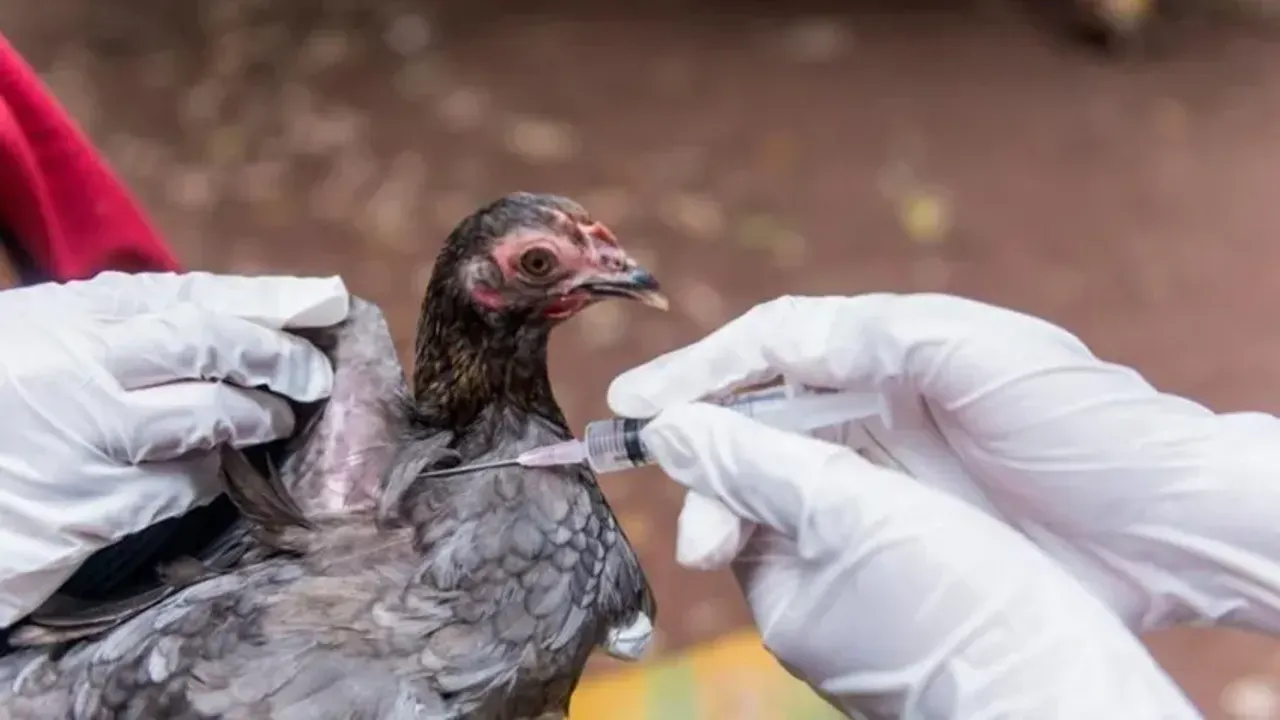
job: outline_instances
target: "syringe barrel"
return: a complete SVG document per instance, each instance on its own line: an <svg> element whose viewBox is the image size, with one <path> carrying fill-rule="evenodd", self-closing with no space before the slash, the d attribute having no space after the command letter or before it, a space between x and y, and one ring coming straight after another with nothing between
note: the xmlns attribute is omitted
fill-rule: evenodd
<svg viewBox="0 0 1280 720"><path fill-rule="evenodd" d="M610 418L589 423L586 428L583 440L585 446L588 463L596 473L607 473L647 465L653 461L640 439L640 432L651 419L619 418Z"/></svg>
<svg viewBox="0 0 1280 720"><path fill-rule="evenodd" d="M867 417L877 413L869 397L840 392L801 387L777 386L730 396L717 404L776 428L800 432L806 432L858 417ZM653 462L640 437L641 430L648 424L649 419L614 418L591 422L587 425L583 440L589 465L599 474L643 466Z"/></svg>

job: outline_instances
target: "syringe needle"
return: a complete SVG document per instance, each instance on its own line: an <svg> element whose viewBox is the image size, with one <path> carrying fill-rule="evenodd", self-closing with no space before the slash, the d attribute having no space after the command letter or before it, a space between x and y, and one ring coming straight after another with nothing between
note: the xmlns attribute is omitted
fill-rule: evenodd
<svg viewBox="0 0 1280 720"><path fill-rule="evenodd" d="M586 461L585 448L580 441L570 440L539 447L522 453L513 459L474 464L459 465L455 467L430 471L420 474L421 478L447 477L480 471L512 467L545 467L578 464Z"/></svg>
<svg viewBox="0 0 1280 720"><path fill-rule="evenodd" d="M506 460L457 466L450 468L428 471L420 474L419 478L428 478L447 477L481 471L511 467L515 467L520 465L519 459Z"/></svg>

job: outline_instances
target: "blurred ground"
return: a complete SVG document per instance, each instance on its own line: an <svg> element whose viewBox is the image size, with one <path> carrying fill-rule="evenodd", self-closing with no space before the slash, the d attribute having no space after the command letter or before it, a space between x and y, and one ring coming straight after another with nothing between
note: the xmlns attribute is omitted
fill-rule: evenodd
<svg viewBox="0 0 1280 720"><path fill-rule="evenodd" d="M1265 30L1205 21L1171 28L1142 60L1105 61L1056 43L1012 1L840 12L796 3L661 2L602 8L581 1L522 13L493 0L437 5L408 1L226 0L215 2L0 0L0 28L32 61L137 192L191 268L242 272L341 273L355 291L384 306L406 349L433 254L447 230L479 202L518 188L575 195L614 229L672 291L672 314L615 305L597 307L559 334L552 353L557 392L573 421L604 414L603 390L616 371L703 334L757 301L779 294L935 290L966 294L1050 317L1080 333L1100 354L1141 368L1156 384L1223 409L1280 410L1280 329L1276 327L1280 166L1280 47ZM681 493L652 472L608 478L607 488L662 597L662 653L722 637L746 619L727 577L684 572L673 564L672 529ZM1213 717L1260 705L1266 695L1223 688L1240 677L1280 685L1280 647L1272 640L1186 630L1155 639L1159 655ZM737 710L724 717L783 717Z"/></svg>

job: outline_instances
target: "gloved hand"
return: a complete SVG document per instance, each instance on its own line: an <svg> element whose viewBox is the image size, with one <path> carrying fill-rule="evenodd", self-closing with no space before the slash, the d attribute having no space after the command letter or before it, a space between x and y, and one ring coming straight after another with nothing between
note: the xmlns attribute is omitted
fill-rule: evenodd
<svg viewBox="0 0 1280 720"><path fill-rule="evenodd" d="M125 536L211 500L218 495L218 446L244 447L288 437L294 429L294 416L284 397L306 403L328 397L334 374L325 356L311 344L278 329L329 326L345 319L350 299L339 278L235 277L198 273L134 275L103 273L90 281L39 285L0 293L0 405L6 418L0 437L0 627L7 626L34 609L66 581L89 555Z"/></svg>
<svg viewBox="0 0 1280 720"><path fill-rule="evenodd" d="M792 670L843 709L915 717L1083 717L1170 718L1199 716L1141 647L1134 633L1191 620L1227 623L1273 633L1280 629L1280 482L1280 420L1261 414L1217 415L1194 403L1156 391L1134 371L1096 359L1076 337L1038 319L953 296L880 294L845 298L783 298L761 305L707 338L618 377L609 392L610 405L618 415L655 418L642 437L668 474L692 490L679 522L679 561L692 567L715 568L731 559L767 646ZM782 374L801 384L867 391L880 399L880 416L823 433L832 443L770 430L720 408L688 401ZM847 445L875 448L892 470L870 464Z"/></svg>

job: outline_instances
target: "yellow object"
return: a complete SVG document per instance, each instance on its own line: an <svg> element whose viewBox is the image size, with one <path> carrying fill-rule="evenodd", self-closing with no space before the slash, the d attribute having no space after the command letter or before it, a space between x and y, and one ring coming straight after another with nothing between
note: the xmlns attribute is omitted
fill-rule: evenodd
<svg viewBox="0 0 1280 720"><path fill-rule="evenodd" d="M1127 26L1135 25L1148 16L1151 4L1149 0L1103 0L1101 4L1102 12L1106 19L1116 24Z"/></svg>
<svg viewBox="0 0 1280 720"><path fill-rule="evenodd" d="M586 680L574 696L570 720L746 720L756 718L771 720L835 720L842 717L804 685L787 674L761 645L758 635L747 632L729 636L669 660L645 664Z"/></svg>
<svg viewBox="0 0 1280 720"><path fill-rule="evenodd" d="M920 244L931 244L943 242L950 225L950 212L945 200L932 194L923 192L914 192L902 199L900 207L901 221L910 239Z"/></svg>

